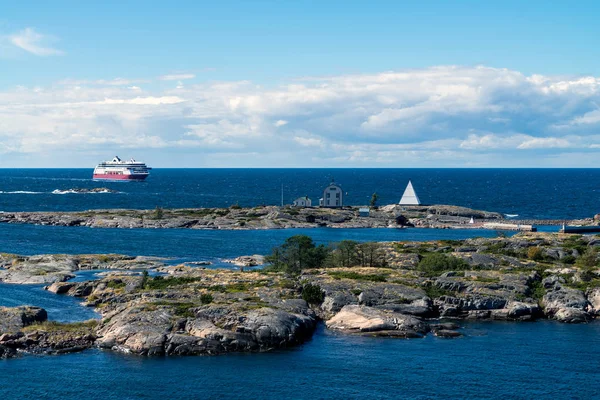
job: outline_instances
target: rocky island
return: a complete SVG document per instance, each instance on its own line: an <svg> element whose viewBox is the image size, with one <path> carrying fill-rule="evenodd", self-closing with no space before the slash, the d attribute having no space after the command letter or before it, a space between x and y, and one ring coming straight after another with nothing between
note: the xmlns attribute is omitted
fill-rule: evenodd
<svg viewBox="0 0 600 400"><path fill-rule="evenodd" d="M33 277L41 269L55 280L45 289L57 294L79 297L100 314L98 320L72 324L49 323L45 310L35 307L0 308L0 357L11 357L23 352L56 354L82 350L93 346L142 355L193 355L261 351L297 345L309 339L319 321L325 321L326 328L348 334L410 338L418 338L428 334L449 338L461 336L460 327L464 320L532 321L543 318L569 323L589 322L600 315L600 266L598 252L600 238L594 236L530 233L521 233L512 237L480 238L455 241L361 243L344 241L333 246L316 246L308 236L293 236L266 258L270 265L263 270L240 271L180 265L166 266L153 259L118 256L30 256L2 255L0 279L19 283L32 282L24 277L30 270ZM69 272L86 268L104 268L108 266L118 268L98 280L81 282L64 281ZM140 270L160 271L160 275L152 276ZM133 273L122 268L139 270Z"/></svg>
<svg viewBox="0 0 600 400"><path fill-rule="evenodd" d="M168 209L157 208L150 210L115 209L66 212L0 212L0 223L12 223L63 226L82 226L98 228L178 228L201 229L270 229L326 227L335 228L388 228L411 227L434 228L487 228L486 223L508 223L514 226L519 224L560 225L565 220L530 220L524 221L506 220L502 214L449 205L413 206L389 205L370 209L368 215L361 215L359 207L334 208L261 206L250 208L235 206L227 208ZM578 225L598 224L597 220L591 218L569 222Z"/></svg>

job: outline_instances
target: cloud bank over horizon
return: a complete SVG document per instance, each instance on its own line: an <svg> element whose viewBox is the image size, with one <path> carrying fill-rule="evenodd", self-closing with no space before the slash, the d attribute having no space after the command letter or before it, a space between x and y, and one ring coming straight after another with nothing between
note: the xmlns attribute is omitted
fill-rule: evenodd
<svg viewBox="0 0 600 400"><path fill-rule="evenodd" d="M148 79L64 79L48 87L17 87L0 91L0 167L8 167L38 159L46 166L89 166L83 160L102 155L110 158L116 151L127 153L165 167L446 167L593 167L600 151L600 78L589 76L581 77L526 75L514 70L485 67L438 66L429 68L376 73L290 79L275 87L245 81L197 82L194 74L181 72ZM65 165L64 153L74 154L73 165ZM36 41L34 36L21 47Z"/></svg>

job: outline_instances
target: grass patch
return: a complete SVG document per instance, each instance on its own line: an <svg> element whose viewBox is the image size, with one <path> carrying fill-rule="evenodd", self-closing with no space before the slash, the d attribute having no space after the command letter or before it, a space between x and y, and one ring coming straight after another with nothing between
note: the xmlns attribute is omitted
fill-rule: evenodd
<svg viewBox="0 0 600 400"><path fill-rule="evenodd" d="M596 278L588 281L582 281L573 283L573 282L566 284L566 286L586 292L589 289L600 287L600 279Z"/></svg>
<svg viewBox="0 0 600 400"><path fill-rule="evenodd" d="M42 323L34 324L28 326L22 329L23 332L43 331L46 332L67 332L71 333L80 332L85 332L87 333L95 329L99 322L100 321L94 320L87 320L89 321L70 323L62 323L54 321L46 321Z"/></svg>
<svg viewBox="0 0 600 400"><path fill-rule="evenodd" d="M473 277L472 280L474 280L478 282L487 283L496 283L500 282L500 278L496 277L492 277L476 276L478 277Z"/></svg>
<svg viewBox="0 0 600 400"><path fill-rule="evenodd" d="M144 289L151 290L159 290L164 289L175 286L179 286L200 281L203 278L199 277L176 277L166 278L166 279L161 276L157 276L150 279L148 279L144 285Z"/></svg>
<svg viewBox="0 0 600 400"><path fill-rule="evenodd" d="M157 306L164 306L171 307L175 315L180 317L191 318L195 317L195 314L189 309L196 307L197 305L193 303L189 302L177 302L159 301L154 302L147 304L147 310L151 311L155 310Z"/></svg>
<svg viewBox="0 0 600 400"><path fill-rule="evenodd" d="M335 279L348 279L365 281L380 282L387 282L387 276L380 274L360 274L356 272L335 271L327 272L327 274Z"/></svg>

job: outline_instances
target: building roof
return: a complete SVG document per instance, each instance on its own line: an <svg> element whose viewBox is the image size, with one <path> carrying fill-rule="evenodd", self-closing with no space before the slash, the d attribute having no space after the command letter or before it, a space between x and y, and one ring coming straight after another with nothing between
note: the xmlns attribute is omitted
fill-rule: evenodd
<svg viewBox="0 0 600 400"><path fill-rule="evenodd" d="M414 189L410 180L409 180L408 184L401 199L399 203L401 205L419 205L421 204L419 199Z"/></svg>

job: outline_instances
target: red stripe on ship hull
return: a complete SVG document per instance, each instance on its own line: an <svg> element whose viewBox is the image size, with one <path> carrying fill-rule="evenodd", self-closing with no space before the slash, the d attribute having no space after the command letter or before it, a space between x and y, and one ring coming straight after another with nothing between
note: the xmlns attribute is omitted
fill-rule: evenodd
<svg viewBox="0 0 600 400"><path fill-rule="evenodd" d="M148 175L144 174L145 175L127 175L107 174L94 174L92 179L111 180L129 180L140 181L146 179Z"/></svg>

